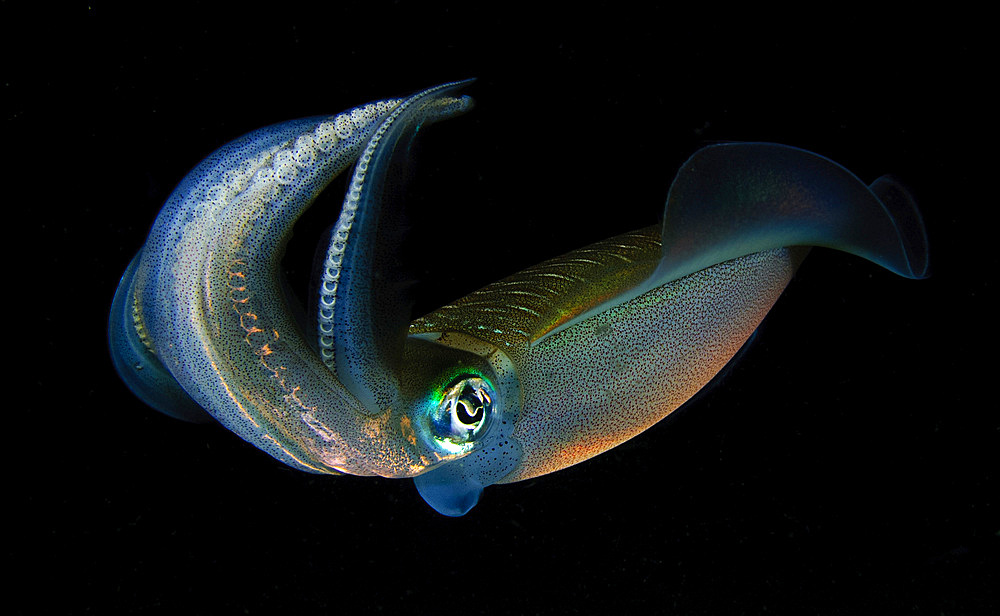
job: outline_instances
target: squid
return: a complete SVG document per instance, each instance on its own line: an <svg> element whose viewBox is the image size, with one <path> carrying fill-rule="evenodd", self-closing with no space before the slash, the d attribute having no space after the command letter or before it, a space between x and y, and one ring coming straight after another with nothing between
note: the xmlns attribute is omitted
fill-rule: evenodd
<svg viewBox="0 0 1000 616"><path fill-rule="evenodd" d="M109 345L116 370L130 390L155 410L191 422L214 420L284 464L311 473L413 478L420 495L439 513L461 517L477 504L484 487L537 477L585 461L645 431L704 388L751 337L813 245L859 255L901 276L917 279L928 273L927 241L921 217L907 190L887 175L868 186L843 167L822 156L790 146L767 143L719 143L700 149L679 169L670 188L662 223L590 245L505 278L412 321L405 286L398 279L399 210L393 207L413 139L421 129L472 109L466 81L438 85L408 97L376 101L336 115L305 118L258 129L220 148L193 169L167 199L141 249L128 266L115 293L109 319ZM313 305L308 312L291 292L280 262L296 221L332 180L353 166L341 211L315 266Z"/></svg>

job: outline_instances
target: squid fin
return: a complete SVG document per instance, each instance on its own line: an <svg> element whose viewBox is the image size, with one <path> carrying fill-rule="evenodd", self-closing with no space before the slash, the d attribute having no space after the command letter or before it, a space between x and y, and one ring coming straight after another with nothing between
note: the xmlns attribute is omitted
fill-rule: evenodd
<svg viewBox="0 0 1000 616"><path fill-rule="evenodd" d="M763 250L791 246L819 246L837 249L860 256L906 278L924 278L928 270L927 240L922 220L912 198L899 183L884 175L869 187L844 167L822 156L794 147L765 143L733 143L709 146L695 153L680 169L670 189L662 227L663 258L650 280L657 286L718 263Z"/></svg>

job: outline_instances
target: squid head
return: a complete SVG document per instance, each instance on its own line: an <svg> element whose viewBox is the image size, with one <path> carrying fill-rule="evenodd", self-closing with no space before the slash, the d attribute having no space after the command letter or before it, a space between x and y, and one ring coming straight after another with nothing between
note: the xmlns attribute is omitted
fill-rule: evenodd
<svg viewBox="0 0 1000 616"><path fill-rule="evenodd" d="M640 433L678 407L712 379L754 331L790 279L809 246L828 246L863 256L905 277L922 278L927 268L926 240L920 217L906 191L888 177L867 186L842 167L818 155L787 146L759 143L723 144L702 149L683 165L671 186L663 223L588 246L503 279L414 321L395 266L401 227L395 202L413 138L423 127L471 109L471 99L458 93L468 81L434 87L407 98L382 100L333 116L307 118L260 129L222 147L193 169L168 199L114 296L108 335L116 368L130 389L155 409L191 421L214 419L279 460L307 472L413 478L421 495L440 513L462 516L476 504L484 487L542 475L588 459ZM279 264L294 223L332 179L354 164L340 215L316 269L316 308L310 318L289 293Z"/></svg>

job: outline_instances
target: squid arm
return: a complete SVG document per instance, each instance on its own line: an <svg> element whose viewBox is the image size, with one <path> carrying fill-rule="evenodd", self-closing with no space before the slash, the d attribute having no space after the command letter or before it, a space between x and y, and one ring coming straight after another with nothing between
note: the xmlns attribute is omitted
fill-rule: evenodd
<svg viewBox="0 0 1000 616"><path fill-rule="evenodd" d="M656 423L704 387L753 334L812 245L831 247L862 256L902 276L921 279L927 272L927 242L920 215L905 189L886 176L867 186L843 167L819 155L788 146L763 143L718 144L699 150L681 167L671 186L662 223L585 247L498 281L408 324L409 308L392 266L400 226L393 203L412 140L423 126L469 111L473 102L458 92L470 82L454 82L425 90L410 97L377 101L337 115L307 118L260 129L224 146L192 170L170 196L116 291L109 322L109 341L116 369L132 391L156 410L193 422L214 419L277 459L307 472L413 478L422 497L439 512L456 517L471 510L485 486L522 480L559 470L612 448ZM353 165L340 216L318 268L316 322L305 328L292 316L301 312L285 289L280 263L294 223L332 179Z"/></svg>

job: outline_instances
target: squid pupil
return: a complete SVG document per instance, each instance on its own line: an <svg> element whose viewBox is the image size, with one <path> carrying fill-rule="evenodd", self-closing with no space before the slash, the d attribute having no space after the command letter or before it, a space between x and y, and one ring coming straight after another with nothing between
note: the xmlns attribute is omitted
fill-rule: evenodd
<svg viewBox="0 0 1000 616"><path fill-rule="evenodd" d="M457 418L464 424L469 425L473 425L482 419L484 412L483 405L473 406L466 400L459 400L456 405ZM474 412L470 414L470 409L474 410Z"/></svg>

